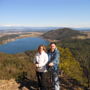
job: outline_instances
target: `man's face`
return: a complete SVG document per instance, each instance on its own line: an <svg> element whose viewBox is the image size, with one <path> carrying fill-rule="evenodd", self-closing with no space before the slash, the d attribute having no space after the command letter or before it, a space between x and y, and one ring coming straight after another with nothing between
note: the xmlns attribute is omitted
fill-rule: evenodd
<svg viewBox="0 0 90 90"><path fill-rule="evenodd" d="M56 46L55 44L51 44L50 47L51 50L55 50Z"/></svg>

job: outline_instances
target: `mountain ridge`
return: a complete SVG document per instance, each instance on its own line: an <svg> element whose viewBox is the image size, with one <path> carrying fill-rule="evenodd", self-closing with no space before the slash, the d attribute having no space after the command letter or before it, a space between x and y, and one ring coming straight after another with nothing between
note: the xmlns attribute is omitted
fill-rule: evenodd
<svg viewBox="0 0 90 90"><path fill-rule="evenodd" d="M49 31L42 35L42 37L53 40L62 40L60 41L65 40L72 39L74 37L81 36L85 36L86 38L87 34L81 33L80 31L74 30L70 28L63 28L61 29L57 29Z"/></svg>

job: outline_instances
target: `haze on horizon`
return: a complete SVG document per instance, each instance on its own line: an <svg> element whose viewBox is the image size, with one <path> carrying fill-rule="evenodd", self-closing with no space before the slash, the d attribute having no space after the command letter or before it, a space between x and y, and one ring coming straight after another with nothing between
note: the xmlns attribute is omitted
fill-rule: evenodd
<svg viewBox="0 0 90 90"><path fill-rule="evenodd" d="M88 27L86 28L90 27L90 10L89 12L90 4L90 0L0 0L0 26L23 26L28 27L26 26L35 27L66 27Z"/></svg>

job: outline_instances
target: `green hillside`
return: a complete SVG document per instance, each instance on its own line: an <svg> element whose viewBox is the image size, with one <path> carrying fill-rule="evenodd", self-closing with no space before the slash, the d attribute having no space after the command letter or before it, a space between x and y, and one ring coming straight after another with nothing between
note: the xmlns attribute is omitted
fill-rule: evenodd
<svg viewBox="0 0 90 90"><path fill-rule="evenodd" d="M59 41L65 40L72 39L72 37L81 36L87 36L87 35L82 33L79 31L68 28L63 28L61 29L52 30L48 32L47 32L43 35L41 35L45 38L53 40L61 40Z"/></svg>
<svg viewBox="0 0 90 90"><path fill-rule="evenodd" d="M29 81L29 86L35 87L36 89L36 85L37 86L35 82L36 80L35 67L33 63L33 59L36 52L37 51L26 51L28 52L17 54L12 55L10 54L0 53L0 79L3 80L12 79L12 78L16 79L17 84L18 83L27 82L28 79ZM62 73L60 76L61 88L61 90L66 89L66 90L70 89L75 88L78 90L78 88L82 88L80 89L83 90L88 86L87 83L87 79L84 75L83 70L78 61L76 60L75 59L69 49L67 48L63 49L65 48L58 47L59 51L60 49L61 55L60 62L61 62L59 66L60 66ZM28 86L28 82L27 84L24 85Z"/></svg>
<svg viewBox="0 0 90 90"><path fill-rule="evenodd" d="M34 68L35 70L35 68L32 62L31 63L31 58L28 57L25 53L12 55L10 54L0 53L0 79L5 80L5 79L9 79L13 78L18 79L18 76L24 74L22 73L27 73L28 76L32 79L34 79L35 75L34 77L35 73Z"/></svg>
<svg viewBox="0 0 90 90"><path fill-rule="evenodd" d="M75 37L79 35L80 36L81 34L81 36L85 35L86 37L86 35L81 33L78 31L73 30L68 28L64 28L62 29L61 29L50 31L44 34L43 37L48 39L55 40L56 40L57 45L60 47L61 46L63 48L68 48L72 54L75 59L76 60L77 60L80 65L80 66L83 70L84 75L87 79L88 80L87 83L89 88L90 86L90 39L81 39L75 38L75 39L71 37ZM69 62L68 63L69 65Z"/></svg>
<svg viewBox="0 0 90 90"><path fill-rule="evenodd" d="M61 73L59 74L60 80L61 90L88 90L88 89L90 86L90 39L83 39L85 40L77 39L72 39L71 37L79 35L84 35L77 31L73 30L64 28L65 29L61 29L50 31L44 34L44 38L51 39L52 37L52 40L57 40L57 46L60 51L60 65L59 63L60 71ZM32 90L36 90L37 86L37 81L35 71L35 67L33 63L34 56L36 52L37 51L27 51L23 53L14 54L10 54L0 53L0 80L6 80L15 79L15 81L21 85L19 88L24 87L31 88L29 87L33 87L36 89L29 89ZM48 82L47 84L49 85ZM46 36L48 37L45 37Z"/></svg>

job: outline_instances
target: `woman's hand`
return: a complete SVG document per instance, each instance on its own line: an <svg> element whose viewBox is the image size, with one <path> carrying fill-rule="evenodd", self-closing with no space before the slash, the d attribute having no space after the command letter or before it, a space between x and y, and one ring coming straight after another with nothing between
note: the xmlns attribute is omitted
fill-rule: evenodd
<svg viewBox="0 0 90 90"><path fill-rule="evenodd" d="M35 64L37 68L38 66L39 68L39 64Z"/></svg>

